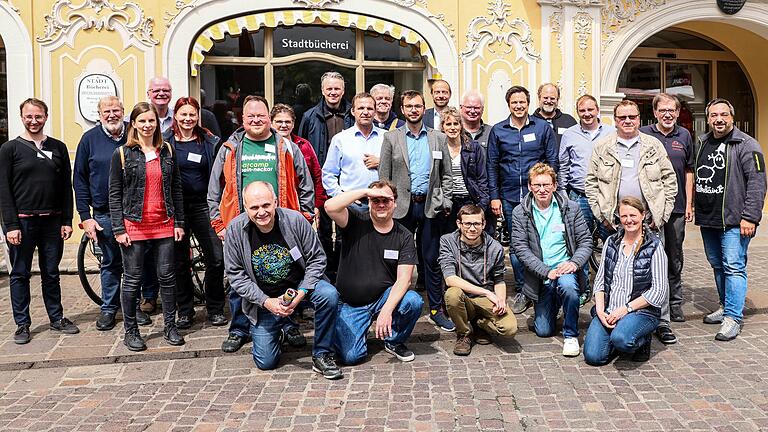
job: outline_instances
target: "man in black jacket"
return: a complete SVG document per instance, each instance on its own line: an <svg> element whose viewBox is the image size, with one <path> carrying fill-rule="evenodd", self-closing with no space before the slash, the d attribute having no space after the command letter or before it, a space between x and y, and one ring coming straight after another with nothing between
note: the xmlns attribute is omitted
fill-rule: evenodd
<svg viewBox="0 0 768 432"><path fill-rule="evenodd" d="M570 127L577 123L575 119L570 115L562 112L558 107L560 95L560 90L554 83L546 83L541 85L538 89L539 108L537 108L533 115L547 121L553 129L555 133L558 152L561 139L564 132Z"/></svg>
<svg viewBox="0 0 768 432"><path fill-rule="evenodd" d="M43 297L52 330L68 334L79 333L78 327L63 315L59 269L63 251L63 242L71 236L73 210L70 161L66 145L57 139L46 136L43 131L48 115L47 105L39 99L29 98L20 105L21 117L25 130L19 137L7 142L0 147L0 205L12 268L10 276L11 303L17 329L14 335L14 343L25 344L31 340L30 327L30 274L34 250L38 249Z"/></svg>

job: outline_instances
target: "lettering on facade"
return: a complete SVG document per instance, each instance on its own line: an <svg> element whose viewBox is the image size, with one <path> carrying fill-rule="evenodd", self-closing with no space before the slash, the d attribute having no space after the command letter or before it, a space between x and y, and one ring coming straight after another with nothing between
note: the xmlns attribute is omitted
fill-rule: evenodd
<svg viewBox="0 0 768 432"><path fill-rule="evenodd" d="M282 38L281 43L283 48L292 49L328 50L349 50L349 41L339 42L335 42L326 40L314 39L316 40L302 39L297 40L286 38Z"/></svg>
<svg viewBox="0 0 768 432"><path fill-rule="evenodd" d="M717 0L717 4L721 11L729 15L734 15L742 9L746 2L746 0Z"/></svg>
<svg viewBox="0 0 768 432"><path fill-rule="evenodd" d="M113 79L107 75L101 74L90 74L83 77L80 81L77 87L77 101L80 113L83 118L90 122L95 122L99 120L98 107L98 102L102 97L112 95L117 96L117 87Z"/></svg>

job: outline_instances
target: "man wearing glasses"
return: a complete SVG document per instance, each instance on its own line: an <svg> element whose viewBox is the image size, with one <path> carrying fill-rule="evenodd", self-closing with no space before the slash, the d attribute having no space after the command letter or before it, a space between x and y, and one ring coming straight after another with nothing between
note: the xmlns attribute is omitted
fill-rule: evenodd
<svg viewBox="0 0 768 432"><path fill-rule="evenodd" d="M341 300L336 321L336 350L343 363L350 365L362 362L367 356L367 333L375 317L375 335L384 341L385 350L403 362L410 362L416 357L405 344L421 314L423 300L416 292L409 290L413 271L417 258L412 233L392 218L398 206L397 187L389 181L380 180L370 184L368 188L343 192L325 202L325 209L340 231L342 239L340 260L336 286ZM354 209L349 205L366 198L369 203L369 211L363 212Z"/></svg>
<svg viewBox="0 0 768 432"><path fill-rule="evenodd" d="M148 82L147 96L151 105L157 110L160 122L161 131L164 132L171 127L173 119L173 110L170 106L172 95L172 89L169 80L164 77L154 77Z"/></svg>
<svg viewBox="0 0 768 432"><path fill-rule="evenodd" d="M588 278L582 270L592 252L592 241L579 204L571 200L562 192L557 192L556 172L545 163L538 163L529 170L529 193L513 212L511 238L514 252L525 268L525 281L523 289L526 296L534 301L534 330L538 337L552 337L555 333L555 325L559 308L563 308L563 356L574 357L581 353L578 339L579 295L587 288Z"/></svg>
<svg viewBox="0 0 768 432"><path fill-rule="evenodd" d="M463 95L461 100L460 111L462 120L462 124L464 128L470 135L472 139L478 141L485 152L487 148L488 138L492 127L484 123L482 118L484 111L484 100L482 95L476 90L468 90Z"/></svg>
<svg viewBox="0 0 768 432"><path fill-rule="evenodd" d="M693 196L693 144L690 132L677 124L681 106L680 102L675 96L664 93L660 93L654 97L652 104L657 123L641 127L640 132L655 137L663 143L675 172L678 189L672 213L669 220L664 226L664 248L668 258L669 294L669 307L662 308L659 326L655 334L663 344L674 344L678 339L670 329L670 321L681 322L685 320L682 310L682 291L681 276L683 265L683 243L685 236L685 223L693 220L692 204Z"/></svg>
<svg viewBox="0 0 768 432"><path fill-rule="evenodd" d="M440 240L440 264L447 288L445 299L448 315L457 327L457 338L453 351L455 355L463 356L470 355L473 343L484 345L491 343L490 335L513 336L517 331L517 320L506 305L506 295L504 250L500 243L484 232L485 216L481 207L471 204L463 206L459 211L457 222L458 230L442 236Z"/></svg>

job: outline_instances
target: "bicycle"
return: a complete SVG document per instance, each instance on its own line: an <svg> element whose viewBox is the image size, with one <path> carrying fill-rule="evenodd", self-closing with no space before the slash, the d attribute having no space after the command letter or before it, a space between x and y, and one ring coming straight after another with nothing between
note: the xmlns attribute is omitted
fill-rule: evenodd
<svg viewBox="0 0 768 432"><path fill-rule="evenodd" d="M77 270L81 285L88 296L93 302L100 306L102 306L100 272L100 268L103 254L96 241L92 240L83 232L78 249L77 256ZM205 272L205 264L199 243L193 234L190 238L190 250L194 296L197 302L203 302L205 298L203 276ZM79 228L83 228L81 223Z"/></svg>

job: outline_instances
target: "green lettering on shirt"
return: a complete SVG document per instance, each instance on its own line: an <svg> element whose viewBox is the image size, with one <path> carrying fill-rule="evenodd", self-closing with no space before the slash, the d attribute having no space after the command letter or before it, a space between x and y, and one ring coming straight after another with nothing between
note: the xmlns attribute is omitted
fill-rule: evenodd
<svg viewBox="0 0 768 432"><path fill-rule="evenodd" d="M272 184L276 193L279 189L278 186L276 142L275 136L273 133L270 137L262 141L254 141L244 136L242 145L241 168L243 190L249 184L255 181L264 181Z"/></svg>

